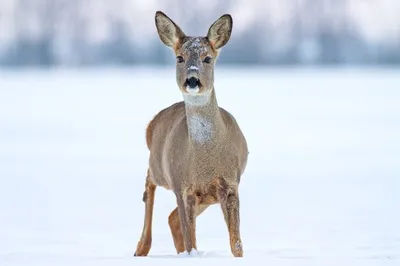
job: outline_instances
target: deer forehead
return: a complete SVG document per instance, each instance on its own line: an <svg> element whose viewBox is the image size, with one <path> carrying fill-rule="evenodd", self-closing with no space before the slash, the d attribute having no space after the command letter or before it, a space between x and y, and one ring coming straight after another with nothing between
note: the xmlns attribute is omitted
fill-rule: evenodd
<svg viewBox="0 0 400 266"><path fill-rule="evenodd" d="M199 37L192 37L188 39L182 44L182 48L181 49L183 54L190 55L200 56L208 53L210 48L210 46L207 41L203 38Z"/></svg>

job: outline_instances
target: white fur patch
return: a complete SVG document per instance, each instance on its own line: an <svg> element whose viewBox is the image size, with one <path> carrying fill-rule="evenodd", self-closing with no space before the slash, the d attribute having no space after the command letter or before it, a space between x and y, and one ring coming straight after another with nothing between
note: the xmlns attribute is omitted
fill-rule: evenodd
<svg viewBox="0 0 400 266"><path fill-rule="evenodd" d="M211 91L207 91L206 93L200 94L183 93L184 100L187 105L199 106L203 106L207 104L210 100ZM187 91L193 90L194 89L187 88ZM195 92L197 93L199 91Z"/></svg>
<svg viewBox="0 0 400 266"><path fill-rule="evenodd" d="M190 70L198 70L200 69L196 66L191 66L187 69Z"/></svg>
<svg viewBox="0 0 400 266"><path fill-rule="evenodd" d="M210 141L214 132L214 130L211 122L208 120L200 116L196 115L190 115L188 118L188 126L190 137L195 141L199 143L204 143Z"/></svg>

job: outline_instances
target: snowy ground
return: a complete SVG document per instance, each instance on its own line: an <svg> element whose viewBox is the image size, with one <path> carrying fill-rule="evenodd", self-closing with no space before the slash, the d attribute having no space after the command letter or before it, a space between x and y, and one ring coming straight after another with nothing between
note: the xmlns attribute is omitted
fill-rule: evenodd
<svg viewBox="0 0 400 266"><path fill-rule="evenodd" d="M244 259L233 259L229 250L228 233L219 206L213 206L198 218L197 233L200 256L191 259L191 265L341 265L400 265L400 71L368 70L274 70L248 69L221 69L216 71L216 87L219 103L237 118L248 140L250 152L249 163L241 184L241 223ZM148 258L133 258L133 252L142 230L144 205L141 201L148 158L144 135L146 125L157 111L182 98L176 86L173 69L84 70L0 72L0 265L187 265L188 261L176 256L167 221L168 214L176 207L172 192L161 189L157 189L153 227L153 245Z"/></svg>

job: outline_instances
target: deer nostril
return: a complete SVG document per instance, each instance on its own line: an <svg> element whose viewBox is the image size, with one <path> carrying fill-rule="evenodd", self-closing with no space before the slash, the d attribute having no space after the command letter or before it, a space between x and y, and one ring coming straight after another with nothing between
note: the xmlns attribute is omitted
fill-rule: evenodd
<svg viewBox="0 0 400 266"><path fill-rule="evenodd" d="M199 79L195 78L196 77L192 77L186 80L187 85L191 88L195 88L195 87L199 86Z"/></svg>

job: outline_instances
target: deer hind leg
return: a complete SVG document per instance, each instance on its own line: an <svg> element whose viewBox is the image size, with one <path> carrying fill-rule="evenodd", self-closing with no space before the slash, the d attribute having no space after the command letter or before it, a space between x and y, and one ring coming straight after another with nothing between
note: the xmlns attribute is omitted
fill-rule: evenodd
<svg viewBox="0 0 400 266"><path fill-rule="evenodd" d="M170 215L168 220L171 231L172 234L175 247L178 254L184 252L185 248L184 240L181 225L178 209L178 207L172 211ZM196 217L200 215L209 205L198 205L196 208L195 215ZM194 244L194 248L198 248L195 242Z"/></svg>
<svg viewBox="0 0 400 266"><path fill-rule="evenodd" d="M220 196L221 205L224 216L225 221L227 225L229 233L231 251L234 257L243 257L243 250L242 243L240 235L240 215L239 211L240 205L238 193L237 188L235 189L229 188L224 180L221 180L220 185L219 198Z"/></svg>
<svg viewBox="0 0 400 266"><path fill-rule="evenodd" d="M145 191L143 195L143 200L145 203L145 213L143 229L140 241L138 242L136 250L134 256L146 256L149 252L151 247L152 237L152 221L154 201L156 185L150 180L149 170L147 175L145 187Z"/></svg>

